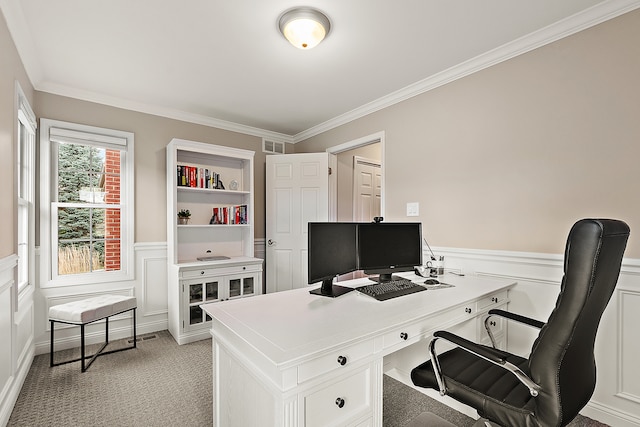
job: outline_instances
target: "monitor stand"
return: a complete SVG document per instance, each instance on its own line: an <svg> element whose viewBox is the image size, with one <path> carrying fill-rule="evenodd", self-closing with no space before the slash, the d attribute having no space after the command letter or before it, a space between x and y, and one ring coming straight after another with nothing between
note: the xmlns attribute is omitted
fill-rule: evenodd
<svg viewBox="0 0 640 427"><path fill-rule="evenodd" d="M402 278L398 276L394 276L390 273L382 273L384 274L380 274L376 277L377 276L372 276L368 277L370 281L371 280L378 283L383 283L395 280L398 280Z"/></svg>
<svg viewBox="0 0 640 427"><path fill-rule="evenodd" d="M310 294L325 296L334 298L347 293L354 290L353 288L336 285L333 284L333 279L327 279L322 281L322 285L318 288L310 291L309 290Z"/></svg>

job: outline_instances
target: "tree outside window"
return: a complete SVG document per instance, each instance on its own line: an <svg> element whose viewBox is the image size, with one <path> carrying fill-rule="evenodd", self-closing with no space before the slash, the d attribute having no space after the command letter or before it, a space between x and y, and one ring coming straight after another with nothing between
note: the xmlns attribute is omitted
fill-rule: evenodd
<svg viewBox="0 0 640 427"><path fill-rule="evenodd" d="M70 143L58 143L57 225L58 229L58 275L78 274L99 271L109 271L120 270L121 265L120 182L121 152L117 150L107 149L94 146Z"/></svg>

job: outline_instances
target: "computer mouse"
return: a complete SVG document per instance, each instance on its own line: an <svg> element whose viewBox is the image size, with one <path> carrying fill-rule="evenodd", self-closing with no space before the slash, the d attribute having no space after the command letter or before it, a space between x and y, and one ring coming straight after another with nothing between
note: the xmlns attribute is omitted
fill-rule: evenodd
<svg viewBox="0 0 640 427"><path fill-rule="evenodd" d="M434 279L428 279L426 280L425 280L424 284L431 285L437 285L441 283L438 280Z"/></svg>

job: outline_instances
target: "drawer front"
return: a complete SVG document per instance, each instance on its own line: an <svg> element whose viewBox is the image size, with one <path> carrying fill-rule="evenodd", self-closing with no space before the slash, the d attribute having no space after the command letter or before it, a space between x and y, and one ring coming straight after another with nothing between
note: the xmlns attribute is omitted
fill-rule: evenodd
<svg viewBox="0 0 640 427"><path fill-rule="evenodd" d="M491 332L495 337L502 334L506 320L499 316L490 316L488 323L488 327L490 328ZM479 323L478 325L481 338L482 337L488 336L487 331L485 325L485 321L489 315L484 315L479 319Z"/></svg>
<svg viewBox="0 0 640 427"><path fill-rule="evenodd" d="M406 325L393 331L383 335L383 348L387 350L394 346L403 346L408 345L430 336L434 331L443 329L443 325L455 324L464 322L474 317L477 314L475 301L468 304L445 312L435 317L429 319L417 321L411 324ZM445 328L450 328L450 325Z"/></svg>
<svg viewBox="0 0 640 427"><path fill-rule="evenodd" d="M481 299L477 302L477 306L478 310L481 310L492 305L500 304L507 299L507 291L502 291L504 292L497 293Z"/></svg>
<svg viewBox="0 0 640 427"><path fill-rule="evenodd" d="M188 270L181 271L180 276L185 279L192 278L211 276L217 276L234 274L238 274L250 272L261 272L261 264L253 264L255 265L237 266L230 267L212 268L207 268Z"/></svg>
<svg viewBox="0 0 640 427"><path fill-rule="evenodd" d="M371 411L371 395L372 373L371 368L367 367L353 374L342 380L338 380L330 385L304 397L304 410L305 426L310 427L316 426L321 427L344 425L349 421Z"/></svg>
<svg viewBox="0 0 640 427"><path fill-rule="evenodd" d="M353 362L360 360L371 355L374 350L374 345L373 340L371 340L333 352L329 354L302 364L298 367L298 384L336 369L345 369L351 366Z"/></svg>

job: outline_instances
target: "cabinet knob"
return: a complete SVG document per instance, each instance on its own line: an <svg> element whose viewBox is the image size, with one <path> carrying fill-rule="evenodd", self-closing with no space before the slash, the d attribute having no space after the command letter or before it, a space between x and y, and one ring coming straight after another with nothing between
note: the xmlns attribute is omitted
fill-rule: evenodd
<svg viewBox="0 0 640 427"><path fill-rule="evenodd" d="M408 336L409 335L405 332L401 332L400 334L400 338L403 340L407 340Z"/></svg>
<svg viewBox="0 0 640 427"><path fill-rule="evenodd" d="M471 308L465 308L465 312L469 314L472 312Z"/></svg>
<svg viewBox="0 0 640 427"><path fill-rule="evenodd" d="M345 400L342 398L338 397L335 402L335 403L339 408L343 408L345 404Z"/></svg>
<svg viewBox="0 0 640 427"><path fill-rule="evenodd" d="M490 323L489 321L490 325L495 327L496 326L496 322L494 321L490 321Z"/></svg>
<svg viewBox="0 0 640 427"><path fill-rule="evenodd" d="M495 303L499 302L498 301L498 298L496 297L492 297L491 301Z"/></svg>
<svg viewBox="0 0 640 427"><path fill-rule="evenodd" d="M204 275L205 273L205 271L201 271L201 273L199 274Z"/></svg>
<svg viewBox="0 0 640 427"><path fill-rule="evenodd" d="M243 266L242 269L245 270L246 270L246 266Z"/></svg>
<svg viewBox="0 0 640 427"><path fill-rule="evenodd" d="M338 355L337 361L340 365L344 366L347 362L347 357L345 356L340 355L339 357Z"/></svg>

